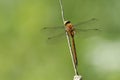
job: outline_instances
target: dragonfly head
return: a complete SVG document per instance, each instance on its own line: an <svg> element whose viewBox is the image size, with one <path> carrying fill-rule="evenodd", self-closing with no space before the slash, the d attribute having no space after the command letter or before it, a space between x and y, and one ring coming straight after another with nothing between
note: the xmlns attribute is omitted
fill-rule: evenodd
<svg viewBox="0 0 120 80"><path fill-rule="evenodd" d="M67 20L68 21L64 21L64 25L66 26L67 24L71 23L71 22Z"/></svg>

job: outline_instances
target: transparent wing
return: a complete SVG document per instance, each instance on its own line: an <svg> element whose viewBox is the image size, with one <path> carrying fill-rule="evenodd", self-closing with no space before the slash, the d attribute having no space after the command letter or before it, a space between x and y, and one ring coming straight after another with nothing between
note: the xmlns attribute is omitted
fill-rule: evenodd
<svg viewBox="0 0 120 80"><path fill-rule="evenodd" d="M56 44L54 43L59 44L56 42L60 42L64 40L65 38L65 27L63 26L59 26L55 27L43 27L41 30L42 34L46 36L45 41L49 44Z"/></svg>
<svg viewBox="0 0 120 80"><path fill-rule="evenodd" d="M99 31L101 30L96 28L94 29L77 29L77 30L82 32L82 31L86 32L87 31Z"/></svg>
<svg viewBox="0 0 120 80"><path fill-rule="evenodd" d="M64 33L60 33L60 34L48 37L48 40L55 39L55 38L59 38L65 35L65 31Z"/></svg>
<svg viewBox="0 0 120 80"><path fill-rule="evenodd" d="M42 30L46 30L49 29L47 30L52 29L50 30L59 29L64 29L64 26L59 26L57 27L43 27Z"/></svg>
<svg viewBox="0 0 120 80"><path fill-rule="evenodd" d="M47 36L47 38L58 35L65 32L65 30L64 26L58 26L56 27L43 27L41 30L42 34L46 36Z"/></svg>
<svg viewBox="0 0 120 80"><path fill-rule="evenodd" d="M93 19L90 19L86 21L80 22L74 25L75 27L84 25L96 23L97 21L97 19L95 18L91 18Z"/></svg>
<svg viewBox="0 0 120 80"><path fill-rule="evenodd" d="M76 30L76 35L75 36L79 38L87 38L96 36L100 36L102 33L102 29L94 28L93 29L91 28L89 29L76 29L75 32Z"/></svg>
<svg viewBox="0 0 120 80"><path fill-rule="evenodd" d="M84 32L91 34L94 32L94 33L97 32L101 31L103 28L100 24L99 21L95 18L91 18L93 19L90 19L86 21L84 21L74 25L75 29L75 31L76 29L78 33L83 33L86 34Z"/></svg>
<svg viewBox="0 0 120 80"><path fill-rule="evenodd" d="M47 37L46 41L47 41L48 44L57 44L63 42L65 39L66 41L66 36L65 32L61 33L60 33L56 35Z"/></svg>

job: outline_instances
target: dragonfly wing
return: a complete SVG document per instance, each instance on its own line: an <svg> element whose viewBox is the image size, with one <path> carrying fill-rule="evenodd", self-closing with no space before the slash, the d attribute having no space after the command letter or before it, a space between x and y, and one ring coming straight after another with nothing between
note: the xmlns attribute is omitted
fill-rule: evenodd
<svg viewBox="0 0 120 80"><path fill-rule="evenodd" d="M85 32L88 31L97 31L97 29L101 29L102 27L99 22L96 18L92 18L92 19L82 22L78 23L79 24L74 25L76 30L85 31Z"/></svg>
<svg viewBox="0 0 120 80"><path fill-rule="evenodd" d="M93 31L101 31L101 29L93 28L95 29L76 29L82 32Z"/></svg>
<svg viewBox="0 0 120 80"><path fill-rule="evenodd" d="M48 37L48 40L57 38L61 37L65 35L65 33L60 33L60 34L53 36Z"/></svg>
<svg viewBox="0 0 120 80"><path fill-rule="evenodd" d="M54 36L59 34L64 33L65 29L64 26L59 26L55 27L44 27L40 30L42 34L43 34L48 37L49 36Z"/></svg>
<svg viewBox="0 0 120 80"><path fill-rule="evenodd" d="M57 27L44 27L40 30L47 30L52 29L50 30L54 29L52 30L57 29L64 29L64 26L59 26Z"/></svg>
<svg viewBox="0 0 120 80"><path fill-rule="evenodd" d="M95 18L91 18L93 19L90 19L86 21L80 22L74 25L75 27L83 25L89 24L97 22L97 19Z"/></svg>
<svg viewBox="0 0 120 80"><path fill-rule="evenodd" d="M63 31L64 32L60 33L50 36L48 34L48 37L46 37L45 42L46 40L48 44L57 44L63 42L65 40L66 40L65 32Z"/></svg>
<svg viewBox="0 0 120 80"><path fill-rule="evenodd" d="M94 29L89 28L91 29L76 29L76 32L77 38L78 36L82 38L86 38L96 36L100 36L101 33L102 35L102 30L97 28L92 28Z"/></svg>

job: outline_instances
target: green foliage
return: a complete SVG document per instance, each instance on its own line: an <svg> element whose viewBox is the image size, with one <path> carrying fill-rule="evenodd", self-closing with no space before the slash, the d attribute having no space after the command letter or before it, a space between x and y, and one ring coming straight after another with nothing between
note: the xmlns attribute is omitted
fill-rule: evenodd
<svg viewBox="0 0 120 80"><path fill-rule="evenodd" d="M48 36L44 34L41 30L43 27L50 26L56 26L63 25L61 15L60 8L58 0L0 0L0 80L56 80L70 80L73 78L74 74L69 52L66 39L56 40L53 41L53 45L49 44L46 40ZM97 35L84 39L80 37L80 38L76 36L75 41L76 39L76 45L79 63L79 67L78 69L82 76L83 76L83 80L120 80L120 71L119 67L120 67L119 59L120 53L119 49L120 45L120 14L120 0L66 0L62 0L66 19L70 20L74 23L80 22L88 20L92 18L97 18L98 20L97 24L102 28L102 31ZM50 33L60 33L57 31L51 31Z"/></svg>

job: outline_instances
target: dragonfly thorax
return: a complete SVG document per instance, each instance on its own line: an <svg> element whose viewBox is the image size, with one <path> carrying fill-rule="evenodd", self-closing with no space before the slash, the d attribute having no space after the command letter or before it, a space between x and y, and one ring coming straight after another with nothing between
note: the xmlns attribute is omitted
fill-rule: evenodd
<svg viewBox="0 0 120 80"><path fill-rule="evenodd" d="M75 32L74 29L74 28L70 21L66 21L64 22L65 28L65 29L68 34L69 35L73 37Z"/></svg>

